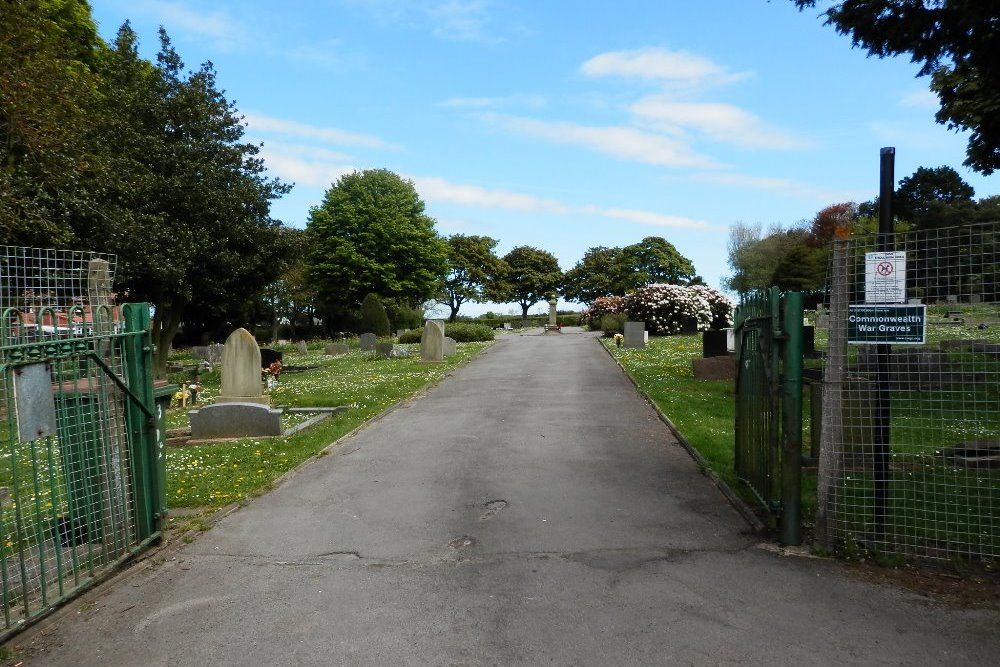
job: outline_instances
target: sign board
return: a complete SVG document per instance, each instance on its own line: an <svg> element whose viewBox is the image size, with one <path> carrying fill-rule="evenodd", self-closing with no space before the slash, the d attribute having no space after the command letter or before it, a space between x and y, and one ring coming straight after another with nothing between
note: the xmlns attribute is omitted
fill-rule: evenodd
<svg viewBox="0 0 1000 667"><path fill-rule="evenodd" d="M906 252L871 252L865 254L865 303L906 303Z"/></svg>
<svg viewBox="0 0 1000 667"><path fill-rule="evenodd" d="M926 337L926 305L871 305L849 305L848 326L848 343L855 344L924 344Z"/></svg>

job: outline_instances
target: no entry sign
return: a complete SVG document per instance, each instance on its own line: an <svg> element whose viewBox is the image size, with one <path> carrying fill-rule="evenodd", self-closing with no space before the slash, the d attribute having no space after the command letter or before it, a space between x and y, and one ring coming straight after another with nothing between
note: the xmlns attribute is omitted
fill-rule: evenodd
<svg viewBox="0 0 1000 667"><path fill-rule="evenodd" d="M906 252L872 252L865 255L866 276L865 287L865 303L906 303Z"/></svg>

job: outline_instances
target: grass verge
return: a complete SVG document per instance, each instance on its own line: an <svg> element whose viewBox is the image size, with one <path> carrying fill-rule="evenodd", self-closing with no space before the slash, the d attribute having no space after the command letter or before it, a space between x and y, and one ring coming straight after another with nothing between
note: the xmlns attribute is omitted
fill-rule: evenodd
<svg viewBox="0 0 1000 667"><path fill-rule="evenodd" d="M250 438L172 449L167 451L167 507L198 507L217 508L266 492L280 476L321 452L329 445L398 402L409 398L422 388L439 380L451 370L469 360L488 347L491 343L466 343L457 345L457 353L440 364L421 364L418 352L407 358L380 359L366 356L355 350L344 356L330 358L317 349L303 354L286 354L285 365L307 369L297 373L282 373L278 387L272 393L272 403L289 407L313 407L349 405L350 409L291 436L274 438ZM168 413L168 420L176 424L183 420L187 408L174 407ZM214 380L203 378L205 397L218 395L218 386Z"/></svg>

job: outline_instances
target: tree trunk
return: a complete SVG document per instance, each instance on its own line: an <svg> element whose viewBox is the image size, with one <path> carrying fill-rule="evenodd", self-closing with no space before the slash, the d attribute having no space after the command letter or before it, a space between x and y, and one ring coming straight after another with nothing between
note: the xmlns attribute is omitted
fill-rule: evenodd
<svg viewBox="0 0 1000 667"><path fill-rule="evenodd" d="M184 304L169 306L163 304L156 304L156 311L155 324L152 334L153 342L155 346L154 361L155 375L157 379L165 379L167 362L172 341L179 328L184 309Z"/></svg>
<svg viewBox="0 0 1000 667"><path fill-rule="evenodd" d="M520 302L522 309L522 319L527 321L528 316L528 312L531 305L533 304L525 302Z"/></svg>
<svg viewBox="0 0 1000 667"><path fill-rule="evenodd" d="M456 321L458 312L460 308L461 302L453 298L449 304L450 312L449 321L453 322Z"/></svg>

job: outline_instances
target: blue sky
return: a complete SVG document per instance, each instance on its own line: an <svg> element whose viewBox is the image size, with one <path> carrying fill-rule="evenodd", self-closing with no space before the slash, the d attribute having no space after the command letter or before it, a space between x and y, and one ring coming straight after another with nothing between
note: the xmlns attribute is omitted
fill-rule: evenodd
<svg viewBox="0 0 1000 667"><path fill-rule="evenodd" d="M249 137L264 143L263 155L272 174L295 184L293 192L272 206L273 215L293 226L305 226L310 210L339 176L357 169L387 168L413 181L442 234L482 234L498 239L500 255L521 244L554 252L564 270L572 267L591 246L626 246L652 234L670 240L712 287L726 274L728 228L735 222L793 225L832 203L869 200L877 194L880 147L896 147L896 181L920 167L952 166L975 188L977 197L1000 194L997 177L981 177L962 166L966 137L933 122L937 102L908 58L872 59L818 19L818 9L799 13L789 0L512 1L502 0L333 0L321 1L93 0L100 33L109 40L127 18L139 34L143 55L155 56L158 26L163 25L189 68L212 60L220 86L246 117ZM513 308L469 304L462 313L513 312Z"/></svg>

